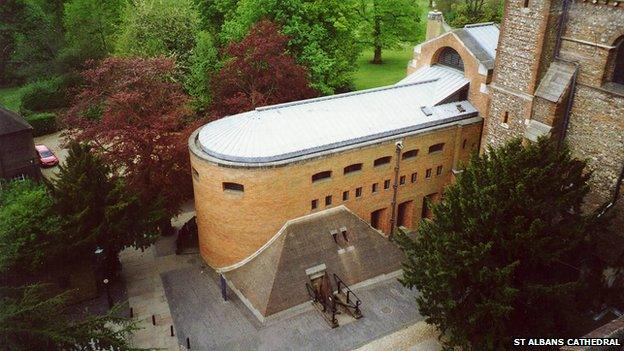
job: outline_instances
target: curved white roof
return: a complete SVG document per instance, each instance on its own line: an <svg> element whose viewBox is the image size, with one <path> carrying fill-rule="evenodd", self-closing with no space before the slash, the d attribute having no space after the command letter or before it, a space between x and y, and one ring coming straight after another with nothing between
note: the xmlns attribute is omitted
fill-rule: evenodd
<svg viewBox="0 0 624 351"><path fill-rule="evenodd" d="M426 128L474 116L478 111L467 101L447 105L435 106L469 83L461 72L442 66L423 67L414 74L414 79L391 86L258 108L252 111L226 117L204 125L198 133L197 144L203 152L215 158L227 161L257 164L287 160L296 157L311 155L332 149ZM427 115L420 109L424 106L429 107L432 113Z"/></svg>

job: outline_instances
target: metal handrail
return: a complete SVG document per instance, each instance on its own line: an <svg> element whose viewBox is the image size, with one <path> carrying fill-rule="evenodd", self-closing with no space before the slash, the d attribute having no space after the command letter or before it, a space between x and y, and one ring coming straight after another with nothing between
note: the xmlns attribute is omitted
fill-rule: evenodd
<svg viewBox="0 0 624 351"><path fill-rule="evenodd" d="M355 299L355 304L350 306L356 309L356 311L359 311L359 306L361 305L361 301L357 295L350 289L348 285L337 276L337 274L333 273L333 276L336 283L338 292L342 292L344 293L341 288L341 284L346 289L347 303L348 304L352 304L351 301L351 294Z"/></svg>

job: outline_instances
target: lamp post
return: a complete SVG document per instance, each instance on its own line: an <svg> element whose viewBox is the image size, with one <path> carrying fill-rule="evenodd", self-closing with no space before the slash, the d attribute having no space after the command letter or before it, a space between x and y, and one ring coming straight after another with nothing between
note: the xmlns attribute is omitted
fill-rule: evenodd
<svg viewBox="0 0 624 351"><path fill-rule="evenodd" d="M105 278L103 281L106 291L107 296L107 300L109 309L111 309L113 305L113 302L110 294L109 279Z"/></svg>

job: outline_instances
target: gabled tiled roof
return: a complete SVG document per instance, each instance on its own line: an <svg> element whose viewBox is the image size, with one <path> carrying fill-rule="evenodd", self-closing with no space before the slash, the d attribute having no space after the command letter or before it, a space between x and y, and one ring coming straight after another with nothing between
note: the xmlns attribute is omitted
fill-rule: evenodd
<svg viewBox="0 0 624 351"><path fill-rule="evenodd" d="M20 116L16 113L0 106L0 135L4 135L32 129L32 127Z"/></svg>
<svg viewBox="0 0 624 351"><path fill-rule="evenodd" d="M294 158L309 157L338 148L349 147L387 137L436 126L475 116L478 111L467 101L461 102L464 112L454 109L434 108L434 115L427 116L421 110L421 106L435 106L468 84L462 73L451 68L438 66L425 68L420 75L411 75L409 80L396 85L258 108L252 111L226 117L202 126L195 141L203 153L220 160L250 164L258 164L287 161Z"/></svg>

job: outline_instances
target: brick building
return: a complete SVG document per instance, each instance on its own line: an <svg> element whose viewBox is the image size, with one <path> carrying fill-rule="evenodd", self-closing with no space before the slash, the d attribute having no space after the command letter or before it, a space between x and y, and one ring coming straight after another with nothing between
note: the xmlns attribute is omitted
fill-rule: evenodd
<svg viewBox="0 0 624 351"><path fill-rule="evenodd" d="M471 152L479 149L483 124L480 109L487 109L487 101L482 90L490 71L499 29L491 24L467 29L460 41L455 36L437 41L443 47L436 50L425 48L428 64L415 63L407 77L397 85L259 108L212 122L195 131L189 139L201 255L207 263L225 276L231 286L260 318L306 301L304 285L290 288L286 297L276 290L290 282L303 282L309 279L305 270L324 264L329 272L339 272L347 284L354 284L396 271L400 266L401 254L386 238L396 225L414 229L420 220L431 215L428 204L439 199L445 187L468 159ZM339 240L340 232L353 238L349 243ZM290 277L281 284L272 284L277 277Z"/></svg>
<svg viewBox="0 0 624 351"><path fill-rule="evenodd" d="M0 179L8 179L28 177L35 179L39 179L41 175L38 160L38 155L35 149L33 137L33 129L22 117L15 113L4 108L0 107Z"/></svg>

